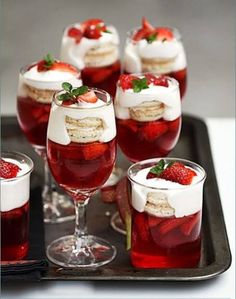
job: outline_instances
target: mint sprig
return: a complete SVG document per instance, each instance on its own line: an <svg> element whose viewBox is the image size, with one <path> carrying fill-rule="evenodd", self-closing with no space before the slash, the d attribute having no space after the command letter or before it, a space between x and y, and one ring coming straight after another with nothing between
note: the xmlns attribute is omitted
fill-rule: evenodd
<svg viewBox="0 0 236 299"><path fill-rule="evenodd" d="M136 93L141 92L141 90L149 88L148 83L146 78L141 78L143 79L136 79L132 80L132 87L134 92Z"/></svg>
<svg viewBox="0 0 236 299"><path fill-rule="evenodd" d="M161 159L155 166L150 169L150 172L157 175L157 176L161 175L161 174L164 170L165 163L163 159Z"/></svg>
<svg viewBox="0 0 236 299"><path fill-rule="evenodd" d="M44 61L44 66L45 68L49 68L55 63L55 59L53 57L49 52L43 59Z"/></svg>
<svg viewBox="0 0 236 299"><path fill-rule="evenodd" d="M146 37L147 42L150 43L155 42L153 41L157 40L157 33L154 33Z"/></svg>
<svg viewBox="0 0 236 299"><path fill-rule="evenodd" d="M74 88L73 87L70 83L66 82L63 82L62 85L63 90L65 90L65 93L59 95L57 98L60 101L65 101L72 100L76 101L78 96L82 95L88 92L88 86L83 85L83 86L78 87Z"/></svg>

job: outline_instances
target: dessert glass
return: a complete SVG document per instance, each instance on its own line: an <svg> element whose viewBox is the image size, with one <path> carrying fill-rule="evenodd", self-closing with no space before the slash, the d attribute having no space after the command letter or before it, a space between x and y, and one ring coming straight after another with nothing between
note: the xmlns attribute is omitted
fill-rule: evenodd
<svg viewBox="0 0 236 299"><path fill-rule="evenodd" d="M61 89L61 84L64 80L52 79L46 82L42 76L42 80L25 78L25 74L31 69L37 66L37 63L33 63L22 68L20 72L17 96L17 116L19 124L25 136L34 149L44 160L44 184L42 192L42 196L44 203L44 221L47 223L58 223L74 219L75 218L73 205L67 197L52 179L52 177L48 168L46 153L46 141L48 121L52 99L54 92ZM68 82L79 84L81 85L80 73L78 70L78 75L67 78Z"/></svg>
<svg viewBox="0 0 236 299"><path fill-rule="evenodd" d="M156 41L149 43L144 39L137 41L133 40L133 36L138 32L139 28L136 28L128 32L127 35L126 44L124 54L124 73L154 72L157 74L171 77L175 79L179 82L180 94L182 100L184 95L185 95L187 82L187 65L186 56L182 39L181 35L178 30L178 29L170 27L165 27L171 31L174 37L173 41L163 41L165 42ZM155 29L161 28L160 26ZM170 53L173 52L173 55Z"/></svg>
<svg viewBox="0 0 236 299"><path fill-rule="evenodd" d="M30 175L33 169L33 163L30 158L23 154L15 152L2 152L1 156L5 161L11 162L19 166L21 169L16 177L7 179L1 178L1 250L1 261L19 260L25 258L27 255L29 247L29 203L30 181Z"/></svg>
<svg viewBox="0 0 236 299"><path fill-rule="evenodd" d="M117 91L115 99L115 110L116 114L118 143L122 151L130 161L135 162L150 158L167 156L177 143L179 137L181 126L181 103L179 93L179 83L174 79L169 77L165 77L169 85L168 87L158 86L151 86L148 88L136 93L131 90L133 89L123 90L117 83ZM139 74L132 74L136 77L141 78L145 78L145 73ZM164 77L156 76L156 78L162 78Z"/></svg>
<svg viewBox="0 0 236 299"><path fill-rule="evenodd" d="M71 196L74 201L76 214L75 231L73 235L65 236L54 241L47 247L47 257L54 263L61 266L66 267L91 268L103 265L111 261L116 256L116 249L108 242L96 236L89 235L87 231L86 220L86 208L90 198L106 181L111 173L115 162L116 154L116 132L114 111L111 97L107 92L94 88L90 88L103 103L98 106L78 106L74 105L70 106L64 106L59 102L58 97L62 92L58 92L54 96L49 121L48 133L47 152L49 166L54 177L58 184ZM95 142L90 142L89 139L92 129L91 124L98 118L102 119L105 124L105 128L99 140ZM80 138L83 133L83 139L89 140L74 140L72 136ZM91 126L85 130L86 123Z"/></svg>
<svg viewBox="0 0 236 299"><path fill-rule="evenodd" d="M64 31L62 39L61 50L61 59L78 67L81 71L81 75L83 83L84 84L91 87L95 87L106 91L114 97L116 90L116 83L119 77L121 70L119 55L119 38L117 30L112 25L106 26L102 20L96 19L92 20L88 20L82 23L77 23L69 25ZM93 30L100 26L107 29L101 33L99 38L93 35ZM90 30L91 34L89 36L86 31Z"/></svg>
<svg viewBox="0 0 236 299"><path fill-rule="evenodd" d="M160 159L152 159L139 162L131 166L128 170L128 178L131 184L131 202L133 209L132 218L131 261L134 266L140 268L187 268L197 266L200 259L201 239L200 233L201 229L202 204L203 196L203 186L206 176L204 169L200 166L193 162L181 159L169 158L163 158L166 163L176 161L181 163L193 170L197 173L196 179L189 185L180 185L163 179L157 183L150 183L146 176L150 168L157 164ZM141 176L140 171L142 171L143 179L141 180Z"/></svg>

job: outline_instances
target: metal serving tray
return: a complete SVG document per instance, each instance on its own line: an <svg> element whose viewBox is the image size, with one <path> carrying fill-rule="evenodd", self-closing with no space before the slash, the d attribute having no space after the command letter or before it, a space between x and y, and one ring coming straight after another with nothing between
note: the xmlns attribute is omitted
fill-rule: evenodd
<svg viewBox="0 0 236 299"><path fill-rule="evenodd" d="M170 156L188 159L196 162L203 166L207 173L207 178L204 191L203 221L202 238L201 260L198 267L185 269L180 268L166 269L152 269L142 270L133 268L129 261L129 253L125 248L125 236L118 233L113 230L110 225L110 217L116 209L115 204L104 204L99 197L99 193L93 197L89 204L87 216L89 232L105 238L117 247L117 257L109 264L95 270L85 270L67 269L59 268L53 264L49 263L48 271L41 275L41 280L120 280L185 281L204 280L212 278L224 272L230 267L231 261L231 256L219 194L215 175L208 134L206 125L202 120L191 116L184 115L180 139L176 147ZM32 189L32 197L34 197L34 192L39 192L38 186L42 184L42 174L43 166L41 161L32 149L21 132L15 117L2 117L2 149L15 150L23 152L29 155L35 162L35 170L33 174ZM68 222L63 224L45 225L45 245L59 237L68 234L73 233L74 222ZM124 169L128 169L129 163L119 151L117 164ZM33 252L29 253L32 259Z"/></svg>

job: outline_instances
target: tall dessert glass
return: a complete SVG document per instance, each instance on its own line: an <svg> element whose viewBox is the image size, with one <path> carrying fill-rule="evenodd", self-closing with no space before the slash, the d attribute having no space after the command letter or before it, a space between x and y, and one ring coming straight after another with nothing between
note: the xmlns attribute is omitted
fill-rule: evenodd
<svg viewBox="0 0 236 299"><path fill-rule="evenodd" d="M103 20L99 19L90 19L83 22L70 25L64 30L61 47L61 59L78 67L81 71L81 73L83 84L105 90L114 97L116 89L116 83L120 74L119 45L119 38L118 33L114 26L105 24Z"/></svg>
<svg viewBox="0 0 236 299"><path fill-rule="evenodd" d="M109 94L102 90L82 86L82 89L74 88L68 84L64 85L66 90L71 91L66 93L62 91L55 94L54 96L49 119L48 133L47 152L49 166L54 177L58 184L71 196L74 201L76 213L75 231L73 235L65 236L54 241L47 247L47 255L50 260L56 264L65 267L71 267L88 268L101 266L109 262L115 257L116 249L106 241L96 236L89 235L87 231L86 220L86 208L90 198L105 182L111 174L114 165L116 154L116 143L115 139L116 133L115 118L112 100ZM73 96L76 92L80 96Z"/></svg>
<svg viewBox="0 0 236 299"><path fill-rule="evenodd" d="M186 92L187 76L187 65L186 56L180 33L176 28L166 27L153 27L144 17L141 28L137 28L129 32L128 33L124 54L124 71L127 73L154 72L160 75L164 75L172 77L179 82L181 100Z"/></svg>
<svg viewBox="0 0 236 299"><path fill-rule="evenodd" d="M52 178L48 168L46 156L46 142L47 128L52 98L55 91L60 90L63 81L67 80L73 84L81 85L80 72L73 66L63 62L55 60L48 54L43 60L23 67L20 72L17 96L17 115L19 124L26 137L35 150L44 160L44 177L45 179L42 194L44 205L44 221L50 223L63 222L69 220L74 219L74 214L73 203L63 194L52 180Z"/></svg>
<svg viewBox="0 0 236 299"><path fill-rule="evenodd" d="M1 250L1 260L4 261L17 260L24 259L27 255L29 248L29 207L30 185L30 175L33 169L33 163L31 159L22 153L14 152L2 152L1 155L0 165L1 195Z"/></svg>
<svg viewBox="0 0 236 299"><path fill-rule="evenodd" d="M175 146L179 137L181 126L181 103L178 82L174 79L169 77L156 75L155 73L143 73L139 74L125 74L121 75L117 85L117 90L115 100L115 107L118 135L118 143L122 151L131 162L136 162L150 158L164 157L168 155ZM113 228L117 227L117 230L121 230L121 222L118 214L112 217L112 224Z"/></svg>
<svg viewBox="0 0 236 299"><path fill-rule="evenodd" d="M140 268L185 268L194 267L198 264L200 259L201 239L200 233L201 229L202 204L203 196L203 186L206 176L204 169L200 166L193 162L181 159L169 158L152 159L139 162L131 166L128 170L128 175L131 185L131 203L133 208L132 219L132 225L131 260L133 266Z"/></svg>

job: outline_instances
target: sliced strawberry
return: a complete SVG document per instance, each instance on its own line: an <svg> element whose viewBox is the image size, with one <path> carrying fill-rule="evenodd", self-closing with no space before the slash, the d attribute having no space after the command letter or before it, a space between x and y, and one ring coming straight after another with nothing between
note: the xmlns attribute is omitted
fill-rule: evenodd
<svg viewBox="0 0 236 299"><path fill-rule="evenodd" d="M98 39L102 36L101 34L101 30L99 28L93 27L95 28L87 27L84 32L84 36L89 39Z"/></svg>
<svg viewBox="0 0 236 299"><path fill-rule="evenodd" d="M137 213L135 217L134 223L135 223L136 228L138 232L138 236L143 240L141 241L148 241L149 239L150 234L147 220L144 213Z"/></svg>
<svg viewBox="0 0 236 299"><path fill-rule="evenodd" d="M144 138L148 141L153 142L153 141L161 136L168 131L168 127L167 124L160 121L161 122L150 122L141 129L140 131Z"/></svg>
<svg viewBox="0 0 236 299"><path fill-rule="evenodd" d="M150 179L158 177L157 176L157 175L151 172L149 172L146 177L146 179Z"/></svg>
<svg viewBox="0 0 236 299"><path fill-rule="evenodd" d="M71 37L75 39L76 43L80 43L81 39L83 35L82 31L80 29L73 27L69 29L67 34L68 34L69 37Z"/></svg>
<svg viewBox="0 0 236 299"><path fill-rule="evenodd" d="M180 117L176 119L172 121L170 121L168 123L169 131L172 132L177 132L180 128L181 123L181 119Z"/></svg>
<svg viewBox="0 0 236 299"><path fill-rule="evenodd" d="M69 106L75 104L74 100L65 100L67 101L62 101L62 106Z"/></svg>
<svg viewBox="0 0 236 299"><path fill-rule="evenodd" d="M104 21L101 19L89 19L81 23L81 26L82 30L85 30L87 27L94 26L94 27L98 25L102 26L106 26L104 25Z"/></svg>
<svg viewBox="0 0 236 299"><path fill-rule="evenodd" d="M184 166L180 165L182 163L175 162L169 167L168 167L161 173L159 177L163 179L171 181L176 182L183 185L187 185L191 184L192 181L194 176L196 176L196 172Z"/></svg>
<svg viewBox="0 0 236 299"><path fill-rule="evenodd" d="M199 212L197 213L190 218L189 221L186 222L181 225L180 228L181 231L184 235L189 236L197 224L199 223L200 219L200 214Z"/></svg>
<svg viewBox="0 0 236 299"><path fill-rule="evenodd" d="M140 78L137 77L129 74L122 74L121 76L120 74L119 80L119 84L123 90L129 89L132 88L132 81Z"/></svg>
<svg viewBox="0 0 236 299"><path fill-rule="evenodd" d="M146 73L148 74L145 74L145 76L147 80L148 84L152 84L151 83L158 86L162 86L167 87L169 86L168 81L168 79L164 76L156 76L150 73Z"/></svg>
<svg viewBox="0 0 236 299"><path fill-rule="evenodd" d="M49 68L45 66L45 61L43 60L39 61L37 64L37 68L38 72L43 72L49 70Z"/></svg>
<svg viewBox="0 0 236 299"><path fill-rule="evenodd" d="M166 40L169 41L173 40L174 36L173 32L168 28L162 27L158 27L160 28L156 28L157 38L158 40L162 40L162 41Z"/></svg>
<svg viewBox="0 0 236 299"><path fill-rule="evenodd" d="M150 31L150 32L155 30L155 28L149 23L145 17L143 17L142 20L142 28L145 30Z"/></svg>
<svg viewBox="0 0 236 299"><path fill-rule="evenodd" d="M113 72L112 68L105 68L103 69L99 69L91 74L90 78L91 82L93 82L95 84L100 82L104 82L102 81L109 79L107 78L113 74Z"/></svg>
<svg viewBox="0 0 236 299"><path fill-rule="evenodd" d="M97 102L98 99L94 91L91 90L84 94L79 96L77 100L79 101L83 101L89 103L93 103Z"/></svg>
<svg viewBox="0 0 236 299"><path fill-rule="evenodd" d="M116 192L116 200L117 206L120 216L124 223L125 223L126 220L128 216L129 218L131 214L131 208L129 195L128 188L128 181L127 177L125 177L121 179L117 185Z"/></svg>
<svg viewBox="0 0 236 299"><path fill-rule="evenodd" d="M101 19L91 19L86 21L81 24L81 28L83 28L84 34L85 37L91 39L97 39L101 37L101 33L105 31L106 29L106 27L103 20Z"/></svg>
<svg viewBox="0 0 236 299"><path fill-rule="evenodd" d="M156 217L154 216L148 215L148 223L150 228L157 226L166 219L164 218Z"/></svg>
<svg viewBox="0 0 236 299"><path fill-rule="evenodd" d="M55 62L50 68L50 70L55 70L65 72L69 72L76 75L77 73L78 75L78 70L73 66L70 64L60 61L55 61Z"/></svg>
<svg viewBox="0 0 236 299"><path fill-rule="evenodd" d="M159 230L160 234L164 235L175 229L181 225L186 222L187 217L182 217L180 218L174 218L163 221L159 226Z"/></svg>
<svg viewBox="0 0 236 299"><path fill-rule="evenodd" d="M104 154L108 148L108 145L105 143L96 142L84 146L83 151L83 153L85 160L93 160L98 158Z"/></svg>
<svg viewBox="0 0 236 299"><path fill-rule="evenodd" d="M138 130L137 124L136 121L132 120L133 119L130 119L126 120L119 120L119 124L126 127L132 131L133 132L137 132Z"/></svg>
<svg viewBox="0 0 236 299"><path fill-rule="evenodd" d="M16 177L18 172L21 170L19 166L13 163L9 162L6 161L1 158L0 161L0 177L6 179L14 178Z"/></svg>

